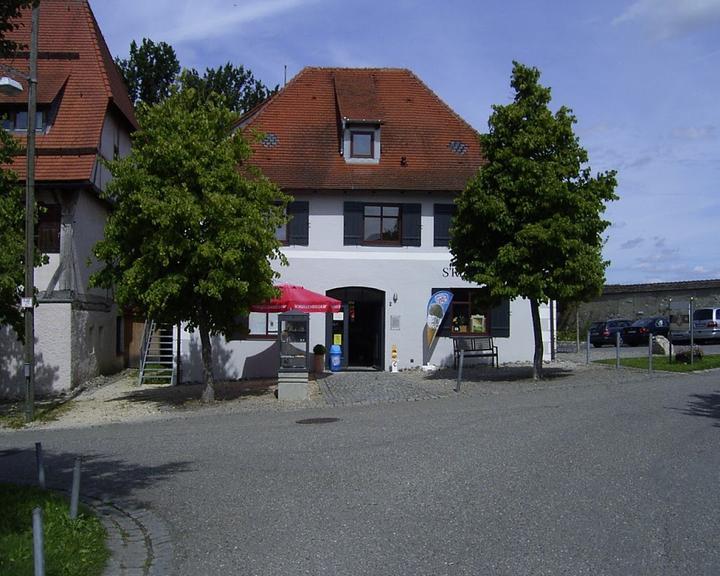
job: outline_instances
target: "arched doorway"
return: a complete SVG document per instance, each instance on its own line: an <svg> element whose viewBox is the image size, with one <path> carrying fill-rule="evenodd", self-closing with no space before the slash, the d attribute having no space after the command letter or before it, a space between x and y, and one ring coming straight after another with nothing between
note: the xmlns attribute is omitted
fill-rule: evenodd
<svg viewBox="0 0 720 576"><path fill-rule="evenodd" d="M328 315L328 347L339 341L342 347L342 365L346 368L374 368L380 370L384 370L385 324L385 291L364 287L345 287L328 290L326 294L343 302L343 314Z"/></svg>

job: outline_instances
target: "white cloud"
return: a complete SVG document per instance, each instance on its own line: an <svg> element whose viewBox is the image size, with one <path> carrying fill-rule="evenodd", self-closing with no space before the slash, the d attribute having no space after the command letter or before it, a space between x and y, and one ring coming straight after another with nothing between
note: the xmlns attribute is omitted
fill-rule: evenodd
<svg viewBox="0 0 720 576"><path fill-rule="evenodd" d="M705 126L689 126L676 128L672 130L672 136L677 139L682 140L698 141L699 140L712 140L716 138L717 132L716 127L711 125Z"/></svg>
<svg viewBox="0 0 720 576"><path fill-rule="evenodd" d="M193 3L184 10L173 10L168 13L175 14L176 21L163 33L159 35L171 42L181 43L187 41L210 40L236 30L242 26L298 9L309 4L314 3L318 0L259 0L249 1L237 0L233 3L215 1L211 3L207 2L203 3L202 15L197 14L197 5Z"/></svg>
<svg viewBox="0 0 720 576"><path fill-rule="evenodd" d="M633 3L620 15L613 20L613 24L620 24L637 21L648 26L652 34L660 38L666 38L681 35L696 29L704 28L720 23L720 0L638 0Z"/></svg>

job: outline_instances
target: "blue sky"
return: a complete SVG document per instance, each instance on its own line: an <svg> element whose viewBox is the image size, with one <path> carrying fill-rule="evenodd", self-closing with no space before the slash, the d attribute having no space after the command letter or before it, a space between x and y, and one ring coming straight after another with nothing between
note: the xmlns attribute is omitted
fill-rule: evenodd
<svg viewBox="0 0 720 576"><path fill-rule="evenodd" d="M224 0L126 0L122 2L90 1L112 53L126 58L131 40L146 37L173 45L183 66L202 69L230 62L250 68L267 85L282 84L285 65L289 79L305 66L409 67L444 100L479 131L485 131L492 104L507 104L513 95L509 83L513 59L540 68L542 83L552 88L553 108L568 105L577 115L576 133L589 154L592 171L618 170L620 200L611 204L605 215L612 222L603 254L612 262L606 273L609 284L720 278L720 185L720 0L535 0L436 1Z"/></svg>

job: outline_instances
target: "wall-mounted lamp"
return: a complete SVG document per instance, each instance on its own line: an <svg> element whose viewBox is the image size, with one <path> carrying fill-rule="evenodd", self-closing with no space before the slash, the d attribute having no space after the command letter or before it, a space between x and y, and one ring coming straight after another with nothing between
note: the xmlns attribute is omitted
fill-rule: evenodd
<svg viewBox="0 0 720 576"><path fill-rule="evenodd" d="M393 293L392 299L393 301L393 303L397 303L398 297L397 293Z"/></svg>

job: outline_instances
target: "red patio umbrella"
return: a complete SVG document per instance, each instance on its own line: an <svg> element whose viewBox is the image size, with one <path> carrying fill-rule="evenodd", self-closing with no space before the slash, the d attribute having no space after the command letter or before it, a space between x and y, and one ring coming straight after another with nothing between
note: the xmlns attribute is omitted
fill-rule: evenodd
<svg viewBox="0 0 720 576"><path fill-rule="evenodd" d="M342 301L305 289L305 287L286 284L282 284L277 286L281 293L280 297L258 304L251 306L250 310L254 312L273 313L285 312L293 310L310 313L315 312L321 313L336 312L340 312L342 307Z"/></svg>

